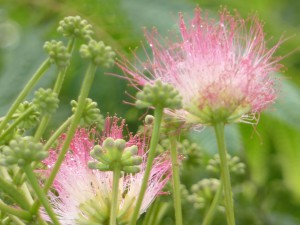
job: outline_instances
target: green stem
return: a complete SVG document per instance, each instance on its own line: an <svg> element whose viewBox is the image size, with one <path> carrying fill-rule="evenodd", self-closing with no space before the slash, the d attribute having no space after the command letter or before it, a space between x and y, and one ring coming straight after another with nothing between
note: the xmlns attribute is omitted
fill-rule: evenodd
<svg viewBox="0 0 300 225"><path fill-rule="evenodd" d="M34 136L35 140L39 140L43 135L45 131L51 117L49 115L45 115L42 119L36 131ZM59 73L56 80L53 90L58 96L60 92L62 87L62 85L64 80L69 66L67 67L61 71ZM75 42L75 38L73 37L68 43L67 49L70 54L72 54L74 48Z"/></svg>
<svg viewBox="0 0 300 225"><path fill-rule="evenodd" d="M71 122L73 118L73 116L71 116L57 129L55 133L52 134L50 138L45 144L43 148L48 151L52 145L57 139L67 128ZM39 208L40 204L38 200L36 200L33 205L30 211L31 211L32 214L36 214ZM44 188L45 194L48 190L48 186L46 190L46 188Z"/></svg>
<svg viewBox="0 0 300 225"><path fill-rule="evenodd" d="M64 81L66 75L67 69L68 71L69 66L64 69L64 70L60 72L54 86L53 91L59 95L60 91L61 91L62 85ZM69 40L67 48L68 53L72 54L73 50L74 50L75 42L76 39L73 36L71 40Z"/></svg>
<svg viewBox="0 0 300 225"><path fill-rule="evenodd" d="M18 107L20 103L21 103L31 90L38 81L50 66L51 64L49 58L48 59L43 62L43 63L36 72L33 76L20 93L17 98L11 106L6 115L4 120L1 122L0 127L0 132L3 130L6 125L13 115L15 111Z"/></svg>
<svg viewBox="0 0 300 225"><path fill-rule="evenodd" d="M55 225L60 225L60 224L49 202L46 195L43 190L40 186L36 177L30 165L25 165L23 168L26 175L32 187L49 216L54 224Z"/></svg>
<svg viewBox="0 0 300 225"><path fill-rule="evenodd" d="M119 184L119 180L121 175L121 171L119 167L116 167L113 172L113 182L112 199L110 213L110 225L115 225L117 224L116 221L118 210L118 202Z"/></svg>
<svg viewBox="0 0 300 225"><path fill-rule="evenodd" d="M77 108L75 114L66 121L61 128L60 131L55 133L56 135L63 130L63 128L68 125L70 120L72 122L71 123L65 140L60 153L50 174L45 184L44 189L45 193L47 193L51 186L56 176L68 150L71 142L81 118L84 108L85 99L87 98L89 91L93 82L95 73L97 66L91 63L90 64L84 78L83 84L82 84L78 99L78 103ZM32 213L34 213L38 210L39 206L39 202L35 202L31 210ZM56 139L53 134L51 138L52 140L56 140ZM46 146L48 147L52 146L50 144ZM49 143L50 139L49 141L46 143Z"/></svg>
<svg viewBox="0 0 300 225"><path fill-rule="evenodd" d="M203 221L202 225L210 225L212 221L216 211L218 205L220 200L221 195L223 188L222 182L220 178L220 184L215 195L213 200L208 211L205 216Z"/></svg>
<svg viewBox="0 0 300 225"><path fill-rule="evenodd" d="M155 203L152 203L151 207L148 209L146 214L143 220L143 221L142 225L150 225L153 224L149 222L152 222L151 217L153 217L154 213L156 210L157 207L158 209L158 199L153 202Z"/></svg>
<svg viewBox="0 0 300 225"><path fill-rule="evenodd" d="M92 63L90 63L84 78L83 84L82 84L78 99L78 103L75 114L70 126L64 143L62 147L61 151L51 172L45 184L44 188L45 192L47 192L51 186L56 176L68 150L69 146L76 131L78 125L80 121L82 114L84 110L85 103L85 99L87 98L94 79L94 77L97 66Z"/></svg>
<svg viewBox="0 0 300 225"><path fill-rule="evenodd" d="M176 224L177 225L181 225L183 224L182 217L181 198L180 184L179 167L177 151L176 144L176 136L172 134L169 136L171 147L172 169L173 186L174 202Z"/></svg>
<svg viewBox="0 0 300 225"><path fill-rule="evenodd" d="M159 139L160 126L162 118L163 112L163 108L161 107L156 107L154 113L154 124L151 139L150 145L150 149L148 155L146 167L140 191L137 200L132 217L131 218L130 225L135 225L138 218L145 192L147 188L148 182L150 175L153 161L155 157L156 149Z"/></svg>
<svg viewBox="0 0 300 225"><path fill-rule="evenodd" d="M226 212L227 222L228 225L235 225L233 199L231 187L230 173L229 171L227 159L227 153L226 148L224 131L225 127L224 123L218 123L214 125L218 146L221 165L221 170L222 182L224 186L224 195Z"/></svg>
<svg viewBox="0 0 300 225"><path fill-rule="evenodd" d="M6 205L1 199L0 201L0 211L9 214L16 216L21 219L27 220L27 221L31 219L31 214L27 211Z"/></svg>
<svg viewBox="0 0 300 225"><path fill-rule="evenodd" d="M0 176L0 190L1 190L9 196L17 203L19 204L19 206L26 210L27 210L30 208L30 204L29 203L21 191L15 187L12 183L10 183L5 180L4 180L2 176Z"/></svg>
<svg viewBox="0 0 300 225"><path fill-rule="evenodd" d="M24 111L22 115L20 116L15 120L14 121L1 135L0 138L1 139L5 138L17 125L26 117L31 114L34 109L34 106L32 106L30 107Z"/></svg>
<svg viewBox="0 0 300 225"><path fill-rule="evenodd" d="M25 225L25 223L21 221L18 217L12 215L8 215L11 221L15 223L12 224L17 225Z"/></svg>
<svg viewBox="0 0 300 225"><path fill-rule="evenodd" d="M70 116L58 129L54 132L45 144L43 148L45 148L43 149L48 151L49 151L49 150L52 145L65 130L67 129L71 122L73 118L73 116Z"/></svg>

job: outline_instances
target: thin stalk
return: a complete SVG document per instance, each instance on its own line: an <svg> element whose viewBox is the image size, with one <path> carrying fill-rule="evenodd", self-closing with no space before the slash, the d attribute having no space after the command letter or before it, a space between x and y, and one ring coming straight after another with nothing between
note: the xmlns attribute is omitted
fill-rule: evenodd
<svg viewBox="0 0 300 225"><path fill-rule="evenodd" d="M61 151L49 176L45 184L44 188L45 192L48 191L52 184L55 178L55 177L58 172L67 152L72 139L75 133L83 112L85 104L85 100L88 96L90 89L94 79L94 76L97 66L92 63L90 63L84 78L83 84L82 84L78 99L78 103L77 108L70 126L64 143L62 147Z"/></svg>
<svg viewBox="0 0 300 225"><path fill-rule="evenodd" d="M73 116L70 116L56 131L56 132L52 134L50 138L45 144L43 148L48 151L52 145L57 139L67 128L70 124L73 118ZM40 204L40 203L37 199L32 206L30 211L31 211L32 214L36 214L39 208ZM48 190L48 186L46 190L45 186L44 189L44 190L46 194Z"/></svg>
<svg viewBox="0 0 300 225"><path fill-rule="evenodd" d="M18 189L11 183L4 180L2 176L0 176L0 189L9 196L21 207L26 210L28 210L30 207L30 205L23 193Z"/></svg>
<svg viewBox="0 0 300 225"><path fill-rule="evenodd" d="M17 225L25 225L25 223L21 221L18 217L12 215L8 215L11 221L15 223L12 224Z"/></svg>
<svg viewBox="0 0 300 225"><path fill-rule="evenodd" d="M25 109L24 113L20 116L11 124L10 125L5 131L1 134L0 139L2 139L6 137L18 124L34 110L34 106L29 107L26 111Z"/></svg>
<svg viewBox="0 0 300 225"><path fill-rule="evenodd" d="M65 130L67 129L71 122L73 118L73 116L71 116L54 132L45 144L43 148L48 151L52 145Z"/></svg>
<svg viewBox="0 0 300 225"><path fill-rule="evenodd" d="M150 147L148 155L146 167L141 187L133 213L131 218L130 225L135 225L138 218L143 199L147 188L148 183L154 158L155 158L156 148L158 143L159 137L160 128L163 112L163 108L161 107L156 107L154 113L154 124L150 143Z"/></svg>
<svg viewBox="0 0 300 225"><path fill-rule="evenodd" d="M60 72L54 86L53 91L58 94L60 93L62 86L63 83L66 75L67 69L68 71L69 66L64 69L64 70ZM72 37L69 41L68 43L67 50L71 55L74 49L75 43L76 40L75 37Z"/></svg>
<svg viewBox="0 0 300 225"><path fill-rule="evenodd" d="M169 137L171 146L171 150L172 168L173 188L174 204L175 211L175 215L176 225L183 225L182 216L181 197L180 184L179 167L177 151L176 142L176 136L172 134Z"/></svg>
<svg viewBox="0 0 300 225"><path fill-rule="evenodd" d="M121 171L119 167L116 167L113 172L113 182L112 199L110 213L110 220L109 224L111 225L115 225L117 224L116 220L118 211L118 201L119 195L118 197L119 189L119 182L121 174Z"/></svg>
<svg viewBox="0 0 300 225"><path fill-rule="evenodd" d="M6 115L3 121L1 122L0 127L0 133L4 128L5 126L11 118L18 107L19 105L24 99L32 89L34 86L46 71L50 66L51 64L49 59L50 58L46 59L33 76L20 93L17 98L11 106Z"/></svg>
<svg viewBox="0 0 300 225"><path fill-rule="evenodd" d="M39 140L43 135L45 131L51 117L50 115L45 115L42 119L36 131L34 136L35 140ZM66 74L69 67L68 65L66 68L60 71L55 82L53 90L58 96L60 92L62 87L63 82L65 79ZM72 54L74 48L75 42L75 38L73 37L68 43L67 49L70 54Z"/></svg>
<svg viewBox="0 0 300 225"><path fill-rule="evenodd" d="M227 152L226 148L224 131L225 127L224 123L218 123L214 125L218 146L221 165L221 170L222 182L224 186L224 194L225 204L227 223L229 225L235 225L234 211L233 200L231 185L230 173L229 171L227 159Z"/></svg>
<svg viewBox="0 0 300 225"><path fill-rule="evenodd" d="M0 211L9 214L16 216L21 219L28 220L32 219L31 218L31 214L27 211L20 209L18 209L14 207L12 207L6 204L1 200L0 201Z"/></svg>
<svg viewBox="0 0 300 225"><path fill-rule="evenodd" d="M204 218L202 225L210 225L213 219L218 205L220 200L221 195L223 188L222 182L220 178L220 182L221 182L219 186L212 202L209 209L208 210Z"/></svg>
<svg viewBox="0 0 300 225"><path fill-rule="evenodd" d="M60 225L60 224L49 202L46 195L43 190L40 186L36 177L30 165L25 165L23 168L26 175L32 187L46 211L49 216L54 224L55 225Z"/></svg>

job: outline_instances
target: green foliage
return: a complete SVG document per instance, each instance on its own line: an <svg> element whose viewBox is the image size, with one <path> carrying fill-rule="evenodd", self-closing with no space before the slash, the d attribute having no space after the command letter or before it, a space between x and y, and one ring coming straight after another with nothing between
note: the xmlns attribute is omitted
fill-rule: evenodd
<svg viewBox="0 0 300 225"><path fill-rule="evenodd" d="M284 76L289 77L289 82L283 77L278 78L284 83L279 87L281 96L275 105L267 112L262 114L257 126L243 124L230 126L225 129L229 152L233 155L238 155L246 165L246 176L234 190L236 195L235 202L239 224L247 224L260 225L266 224L277 225L295 225L300 224L300 180L299 176L300 166L300 86L300 51L293 52L300 44L300 33L298 25L300 3L296 0L255 1L225 0L162 0L127 0L123 1L115 0L90 0L84 1L76 0L54 1L48 0L42 1L5 0L1 6L4 13L0 15L0 25L8 22L11 26L11 33L0 32L8 40L15 40L9 45L1 44L0 69L0 83L9 85L1 85L0 94L1 98L0 111L2 116L14 98L28 80L30 75L47 56L41 48L45 40L56 37L56 28L60 19L70 15L79 15L89 21L95 30L94 36L98 39L102 39L115 50L129 57L129 48L134 49L141 45L141 39L146 49L148 44L144 42L141 29L144 25L149 31L154 25L162 35L171 32L176 39L178 35L177 24L177 13L181 10L188 19L197 3L204 10L216 13L222 4L232 12L234 8L244 17L254 13L265 22L264 27L270 46L278 41L282 35L287 38L278 51L277 55L285 56L290 53L282 62L287 69ZM120 103L124 100L124 92L127 82L109 76L97 76L90 97L97 102L102 102L99 106L102 112L116 113L128 119L130 127L137 127L138 116L144 113ZM192 185L210 176L204 169L209 160L216 152L216 146L211 129L206 128L200 132L192 130L188 136L199 145L204 153L201 157L201 163L190 158L190 164L195 163L197 167L185 167L182 172L182 181L190 193ZM82 74L85 68L76 52L72 64L76 65L69 70L62 92L61 110L57 113L52 123L54 129L69 112L69 99L74 97L78 92ZM147 221L160 221L160 224L174 224L172 204L168 204L172 196L166 195L148 210L160 218L147 218ZM190 207L190 202L185 202L184 207L185 224L199 224L199 210ZM54 78L49 71L49 76L45 76L36 88L46 86L53 82ZM143 48L138 47L135 53L146 58ZM224 218L220 216L213 224L222 224ZM122 74L118 69L114 68L109 73ZM126 101L133 102L134 100L126 98Z"/></svg>

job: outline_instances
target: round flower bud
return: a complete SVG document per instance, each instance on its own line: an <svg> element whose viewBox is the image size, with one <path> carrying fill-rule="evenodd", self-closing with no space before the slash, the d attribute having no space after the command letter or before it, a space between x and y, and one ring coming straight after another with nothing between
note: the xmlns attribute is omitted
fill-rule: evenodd
<svg viewBox="0 0 300 225"><path fill-rule="evenodd" d="M136 155L138 151L138 147L134 145L126 148L126 142L122 139L118 139L114 140L114 139L109 137L103 142L102 146L96 145L90 153L91 157L97 161L90 161L88 164L89 168L93 169L97 169L103 171L112 171L116 168L118 168L122 171L126 173L136 173L140 171L139 165L142 163L142 158Z"/></svg>
<svg viewBox="0 0 300 225"><path fill-rule="evenodd" d="M204 179L193 185L191 189L192 193L189 197L188 195L188 201L192 203L195 208L200 209L204 209L209 207L220 185L220 181L217 179L212 178L208 179Z"/></svg>
<svg viewBox="0 0 300 225"><path fill-rule="evenodd" d="M81 56L82 58L91 60L93 63L99 66L109 67L113 65L114 64L114 60L115 54L110 46L106 46L102 41L98 42L97 42L94 40L90 40L88 44L86 45L82 45L80 49Z"/></svg>
<svg viewBox="0 0 300 225"><path fill-rule="evenodd" d="M26 137L17 136L14 140L11 140L8 146L4 146L3 149L3 159L1 160L1 164L5 166L10 165L17 164L20 166L28 165L32 162L36 161L38 162L44 159L48 156L48 152L43 149L43 145L40 143L35 141L33 137L26 136Z"/></svg>
<svg viewBox="0 0 300 225"><path fill-rule="evenodd" d="M38 111L34 110L32 110L31 113L24 118L23 119L18 125L19 129L20 128L28 129L31 128L35 126L39 120L40 114ZM15 117L19 117L26 111L33 106L33 103L26 101L25 101L19 105L15 113L14 114Z"/></svg>
<svg viewBox="0 0 300 225"><path fill-rule="evenodd" d="M148 84L144 86L143 90L137 93L136 98L137 98L136 102L136 106L139 108L145 108L153 106L154 107L160 107L174 109L179 109L181 106L181 101L182 99L178 92L172 85L168 84L164 84L159 80L152 84Z"/></svg>
<svg viewBox="0 0 300 225"><path fill-rule="evenodd" d="M246 173L245 172L245 163L241 162L240 158L238 156L234 156L232 157L231 155L227 154L228 166L231 173L234 174L238 175ZM209 160L209 162L207 166L207 170L217 173L220 173L220 158L218 154L216 154L213 158Z"/></svg>
<svg viewBox="0 0 300 225"><path fill-rule="evenodd" d="M61 41L57 41L53 40L50 42L45 42L44 47L44 48L49 55L50 62L53 64L55 63L61 70L69 65L71 55L69 54L67 49L63 44Z"/></svg>
<svg viewBox="0 0 300 225"><path fill-rule="evenodd" d="M86 98L85 103L84 110L81 117L79 125L82 127L86 127L91 125L95 123L99 124L101 127L104 123L104 120L102 115L100 113L100 109L97 108L98 104L90 99L91 98ZM72 100L71 103L72 108L72 112L75 113L78 103L74 100Z"/></svg>
<svg viewBox="0 0 300 225"><path fill-rule="evenodd" d="M33 101L33 103L37 109L37 110L41 112L41 114L54 114L58 107L59 101L57 94L58 93L53 92L53 90L40 88L39 90L35 92L35 97Z"/></svg>
<svg viewBox="0 0 300 225"><path fill-rule="evenodd" d="M90 24L85 20L84 20L79 16L68 16L59 22L59 25L57 31L63 35L63 36L71 38L74 37L83 39L87 41L91 39L91 37L93 34L92 25Z"/></svg>

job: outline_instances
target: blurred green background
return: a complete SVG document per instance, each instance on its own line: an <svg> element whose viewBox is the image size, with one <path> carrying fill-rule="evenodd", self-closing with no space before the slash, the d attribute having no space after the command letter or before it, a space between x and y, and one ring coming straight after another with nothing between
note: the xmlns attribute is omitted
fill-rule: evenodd
<svg viewBox="0 0 300 225"><path fill-rule="evenodd" d="M231 0L98 0L1 0L0 6L0 114L4 115L10 104L32 74L47 56L42 47L44 42L51 39L61 39L56 32L58 21L68 15L79 15L90 22L96 31L95 37L110 45L118 52L132 58L131 50L135 50L141 58L146 57L141 47L144 40L142 27L150 29L155 26L163 36L177 28L178 12L183 12L187 18L191 18L195 6L199 5L202 9L210 11L212 15L216 15L221 6L225 6L231 11L236 10L244 17L255 13L265 24L265 32L271 46L283 36L286 40L276 52L276 56L286 56L282 61L285 67L282 75L278 75L283 82L277 103L261 115L258 127L242 124L228 126L226 131L228 147L230 153L237 155L246 163L246 175L234 186L236 211L238 224L271 225L300 225L300 50L300 0L253 0L249 1ZM123 74L117 67L105 70L99 69L90 96L93 100L97 101L104 116L108 112L126 118L130 128L134 129L141 123L140 118L144 113L122 102L133 100L125 94L125 90L134 93L125 80L103 74L108 73ZM75 56L61 95L61 107L51 124L52 130L71 113L70 104L70 99L75 98L79 90L81 80L87 64ZM207 156L216 153L216 146L212 131L207 127L201 132L191 131L189 137L200 145ZM198 168L184 168L182 175L182 179L189 192L191 185L209 175ZM202 214L199 209L193 208L189 202L184 201L185 224L200 224ZM56 70L52 69L38 86L50 86L55 78ZM172 206L169 206L161 224L173 224ZM161 201L171 205L171 197L164 196ZM225 224L225 218L221 216L214 224Z"/></svg>

